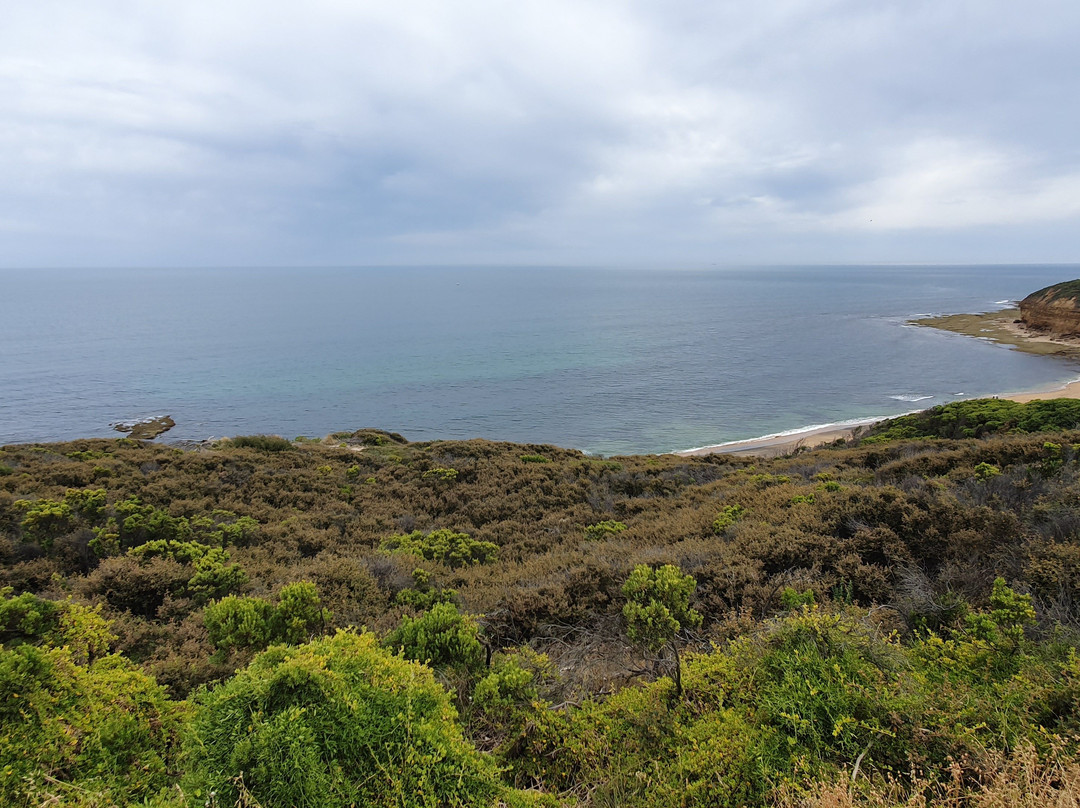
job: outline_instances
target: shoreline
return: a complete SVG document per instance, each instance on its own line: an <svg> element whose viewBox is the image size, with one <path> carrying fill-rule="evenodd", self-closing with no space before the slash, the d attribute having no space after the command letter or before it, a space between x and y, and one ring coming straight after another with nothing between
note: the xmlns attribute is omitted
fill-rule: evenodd
<svg viewBox="0 0 1080 808"><path fill-rule="evenodd" d="M672 452L676 455L689 457L717 454L767 458L789 454L800 448L813 448L842 439L847 440L855 436L861 429L893 416L883 416L848 420L829 424L813 425L757 437L732 441Z"/></svg>
<svg viewBox="0 0 1080 808"><path fill-rule="evenodd" d="M988 312L955 314L919 317L906 321L910 327L932 328L978 339L1005 346L1011 349L1043 356L1052 356L1076 360L1080 358L1080 339L1073 337L1059 337L1029 328L1019 320L1020 311L1015 305Z"/></svg>
<svg viewBox="0 0 1080 808"><path fill-rule="evenodd" d="M729 454L735 456L769 459L794 453L797 449L812 449L841 440L852 440L862 430L878 422L922 411L921 409L894 415L856 419L828 424L814 425L772 434L672 452L671 454L688 457L715 454ZM1080 379L1075 379L1056 387L1040 390L1002 394L991 397L1022 403L1038 400L1065 398L1080 399Z"/></svg>
<svg viewBox="0 0 1080 808"><path fill-rule="evenodd" d="M1080 339L1055 337L1030 329L1019 320L1020 312L1015 301L999 301L1004 307L991 311L918 317L906 321L910 327L933 328L1002 345L1010 349L1046 356L1054 356L1075 361L1080 359ZM830 424L814 425L758 437L725 442L713 445L671 452L680 456L695 456L718 454L763 458L779 457L803 448L810 449L841 440L851 440L862 430L875 423L911 413L902 413L895 415L851 420ZM1002 394L993 397L1021 403L1060 398L1080 398L1080 377L1053 388Z"/></svg>

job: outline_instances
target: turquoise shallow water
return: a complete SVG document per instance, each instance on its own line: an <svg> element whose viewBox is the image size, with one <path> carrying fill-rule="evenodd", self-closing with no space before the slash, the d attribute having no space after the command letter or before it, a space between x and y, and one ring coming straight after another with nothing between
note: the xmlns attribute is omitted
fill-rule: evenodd
<svg viewBox="0 0 1080 808"><path fill-rule="evenodd" d="M375 426L419 439L476 437L563 445L605 454L670 451L850 419L893 414L961 398L1051 386L1080 376L1077 364L1020 353L973 339L904 325L914 315L992 309L1051 283L1080 276L1077 266L925 267L856 267L852 266L649 270L609 268L395 268L0 270L0 444L114 435L109 423L168 412L178 421L169 440L266 432L293 437Z"/></svg>

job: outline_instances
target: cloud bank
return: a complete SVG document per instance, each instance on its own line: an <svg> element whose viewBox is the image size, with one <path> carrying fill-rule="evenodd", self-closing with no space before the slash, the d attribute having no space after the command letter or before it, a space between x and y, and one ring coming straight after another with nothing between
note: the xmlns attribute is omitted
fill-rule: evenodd
<svg viewBox="0 0 1080 808"><path fill-rule="evenodd" d="M460 263L707 263L875 261L1080 261L1080 150L1076 146L1080 95L1080 5L1063 0L1010 3L997 0L772 0L768 3L485 0L370 2L364 0L131 2L38 0L9 6L0 33L0 264L7 266Z"/></svg>

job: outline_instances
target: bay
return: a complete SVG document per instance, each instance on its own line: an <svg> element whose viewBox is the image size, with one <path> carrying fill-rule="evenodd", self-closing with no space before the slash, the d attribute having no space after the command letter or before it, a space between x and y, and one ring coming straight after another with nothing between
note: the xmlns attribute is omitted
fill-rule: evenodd
<svg viewBox="0 0 1080 808"><path fill-rule="evenodd" d="M1078 266L1025 265L1017 266L826 266L670 268L446 267L87 269L0 269L0 444L114 435L110 423L168 413L178 422L165 440L261 433L316 436L370 426L396 431L412 440L482 438L562 445L602 454L670 451L851 419L895 414L963 398L1050 387L1080 377L1080 366L1070 361L1029 355L966 337L905 325L917 315L992 310L1046 285L1080 276Z"/></svg>

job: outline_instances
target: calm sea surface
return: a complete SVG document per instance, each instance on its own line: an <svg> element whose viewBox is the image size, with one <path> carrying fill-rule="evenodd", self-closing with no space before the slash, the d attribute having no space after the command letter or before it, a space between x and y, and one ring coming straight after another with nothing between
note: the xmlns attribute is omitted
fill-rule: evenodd
<svg viewBox="0 0 1080 808"><path fill-rule="evenodd" d="M1076 363L1021 353L961 336L905 325L905 319L922 314L991 310L1049 284L1080 276L1078 266L926 267L856 266L658 270L534 268L358 268L114 270L0 270L0 444L114 435L110 422L169 413L178 421L167 440L256 433L317 436L369 426L398 431L413 440L475 437L561 445L604 454L670 451L850 419L899 413L961 398L1052 386L1080 376Z"/></svg>

